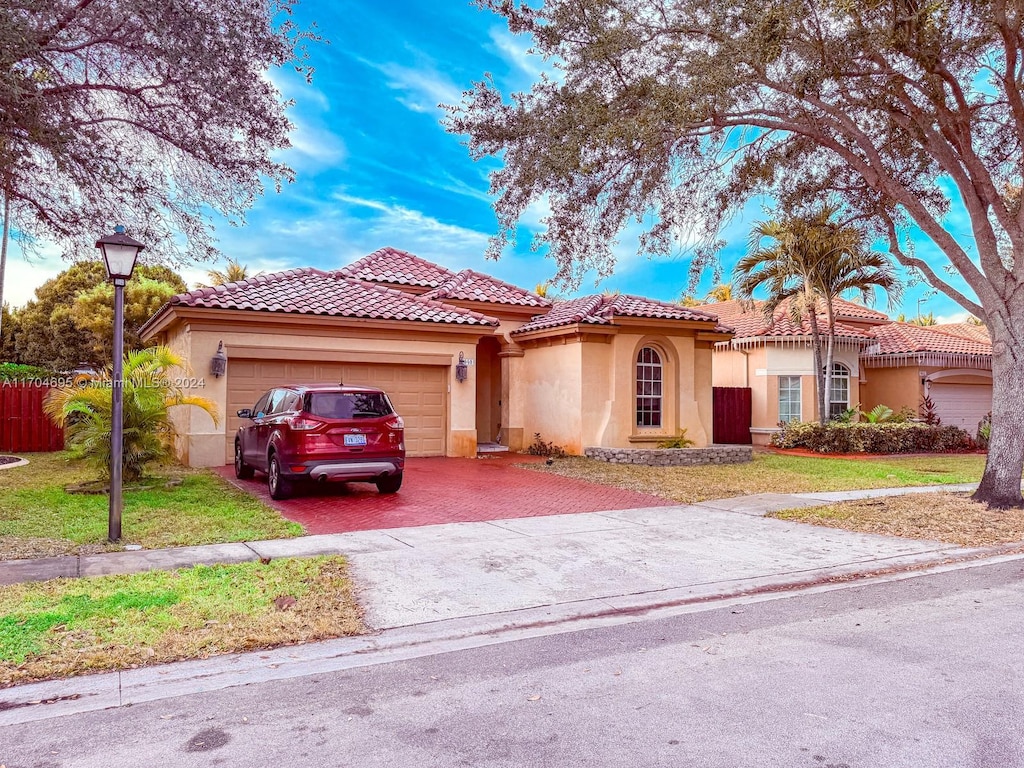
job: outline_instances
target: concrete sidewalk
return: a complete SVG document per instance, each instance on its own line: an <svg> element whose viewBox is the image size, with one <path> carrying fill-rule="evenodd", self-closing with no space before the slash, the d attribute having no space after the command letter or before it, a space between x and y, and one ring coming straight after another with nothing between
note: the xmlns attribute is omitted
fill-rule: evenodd
<svg viewBox="0 0 1024 768"><path fill-rule="evenodd" d="M925 572L1024 558L1020 551L1000 553L997 548L966 549L942 543L854 533L763 517L767 512L846 499L970 489L968 485L819 494L767 494L711 501L693 505L429 526L245 543L0 563L0 582L80 575L94 575L280 557L343 554L349 558L373 634L336 640L19 686L0 692L0 725L189 694L202 691L413 658L453 650L732 605L783 597L796 591L841 589L845 580L873 577L885 580L907 578Z"/></svg>
<svg viewBox="0 0 1024 768"><path fill-rule="evenodd" d="M593 596L662 589L711 581L842 566L951 549L948 545L858 534L775 520L750 520L775 510L896 494L972 490L971 484L808 494L764 494L709 501L693 505L450 524L310 536L288 539L0 562L0 584L170 569L200 564L235 563L270 558L339 554L349 556L370 603L373 626L393 626L478 611L491 612L499 592L514 593L513 602L497 609L513 609L543 599L579 599Z"/></svg>

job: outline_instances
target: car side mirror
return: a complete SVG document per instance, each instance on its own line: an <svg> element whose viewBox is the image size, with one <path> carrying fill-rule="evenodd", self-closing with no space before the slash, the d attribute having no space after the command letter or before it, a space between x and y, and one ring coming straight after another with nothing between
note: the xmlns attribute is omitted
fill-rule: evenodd
<svg viewBox="0 0 1024 768"><path fill-rule="evenodd" d="M247 408L237 410L236 415L241 418L252 418L251 409Z"/></svg>

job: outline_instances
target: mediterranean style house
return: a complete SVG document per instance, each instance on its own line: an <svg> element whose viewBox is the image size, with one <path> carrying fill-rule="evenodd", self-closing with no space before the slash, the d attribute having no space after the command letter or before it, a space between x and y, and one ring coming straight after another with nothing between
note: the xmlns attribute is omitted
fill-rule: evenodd
<svg viewBox="0 0 1024 768"><path fill-rule="evenodd" d="M885 314L840 298L835 303L836 339L829 410L830 417L857 406L866 413L881 403L897 411L905 407L919 413L925 397L929 397L942 423L959 426L972 435L991 408L991 345L985 327L966 324L919 326L893 321ZM723 324L734 329L734 337L716 343L713 358L713 382L715 387L749 387L751 391L751 432L754 444L766 444L785 421L815 421L818 417L810 322L806 316L795 322L784 305L770 318L765 318L762 302L727 301L695 308L718 316ZM825 328L824 314L818 314L819 327Z"/></svg>
<svg viewBox="0 0 1024 768"><path fill-rule="evenodd" d="M293 269L175 296L149 320L140 333L147 343L168 345L182 356L196 376L194 393L214 400L224 417L217 423L197 408L176 413L179 457L192 467L230 463L238 409L251 407L263 391L284 383L338 382L382 387L406 422L407 451L410 456L476 456L479 444L499 444L518 451L530 445L535 434L578 455L587 447L651 447L683 430L698 447L712 442L712 348L729 342L732 330L713 313L628 295L594 295L557 303L474 270L455 272L395 248L382 248L339 270ZM223 377L207 373L219 348L228 357Z"/></svg>

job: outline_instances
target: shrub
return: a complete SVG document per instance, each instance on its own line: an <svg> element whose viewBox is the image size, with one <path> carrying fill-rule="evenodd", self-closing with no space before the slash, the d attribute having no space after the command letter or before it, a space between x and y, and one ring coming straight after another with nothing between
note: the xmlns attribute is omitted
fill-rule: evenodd
<svg viewBox="0 0 1024 768"><path fill-rule="evenodd" d="M549 442L545 442L542 438L540 433L535 433L533 442L525 451L531 455L556 457L557 458L565 458L567 454L564 448Z"/></svg>
<svg viewBox="0 0 1024 768"><path fill-rule="evenodd" d="M826 454L845 453L876 453L880 454L926 452L945 452L970 450L976 447L974 441L968 433L958 427L906 422L888 421L877 423L839 423L833 422L823 426L816 423L791 423L783 426L783 431L772 436L771 445L782 448L803 448L814 452Z"/></svg>
<svg viewBox="0 0 1024 768"><path fill-rule="evenodd" d="M125 357L123 371L123 446L122 463L124 480L130 481L140 479L148 463L169 457L175 434L168 410L176 406L196 406L208 412L217 421L216 405L206 398L189 395L169 377L169 370L183 367L183 361L167 347L155 347L128 353ZM44 405L47 414L59 425L66 428L70 455L91 461L104 479L110 476L112 407L112 373L110 369L81 386L72 386L50 390Z"/></svg>
<svg viewBox="0 0 1024 768"><path fill-rule="evenodd" d="M987 450L990 441L991 431L991 425L992 415L990 411L979 423L977 432L976 441L979 447Z"/></svg>
<svg viewBox="0 0 1024 768"><path fill-rule="evenodd" d="M22 381L32 379L45 379L52 376L51 372L39 367L6 362L0 364L0 382L11 382Z"/></svg>
<svg viewBox="0 0 1024 768"><path fill-rule="evenodd" d="M938 414L936 406L934 402L930 396L925 396L921 402L921 418L926 424L936 426L941 425L941 420Z"/></svg>
<svg viewBox="0 0 1024 768"><path fill-rule="evenodd" d="M681 449L691 447L695 444L694 441L686 437L687 428L682 428L676 437L662 441L657 444L658 448L667 449Z"/></svg>

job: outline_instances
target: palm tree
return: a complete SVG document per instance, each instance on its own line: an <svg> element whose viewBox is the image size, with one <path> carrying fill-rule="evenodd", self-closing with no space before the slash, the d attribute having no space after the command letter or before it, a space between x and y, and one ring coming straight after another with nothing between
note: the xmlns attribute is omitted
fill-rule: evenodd
<svg viewBox="0 0 1024 768"><path fill-rule="evenodd" d="M168 409L179 406L193 406L201 408L211 415L216 423L219 418L215 404L206 398L190 395L170 376L170 370L184 368L183 359L166 347L155 347L126 353L123 370L123 408L124 428L123 469L125 481L140 479L147 463L170 457L175 433ZM95 465L102 477L109 477L112 410L112 371L108 368L102 375L77 385L51 390L44 404L45 411L55 423L66 428L71 456L88 460Z"/></svg>
<svg viewBox="0 0 1024 768"><path fill-rule="evenodd" d="M733 296L733 287L731 283L720 283L711 289L705 297L705 302L723 302L732 300Z"/></svg>
<svg viewBox="0 0 1024 768"><path fill-rule="evenodd" d="M702 300L696 298L693 294L684 292L676 302L678 304L684 307L695 307L710 303L715 303L729 301L733 299L733 287L731 283L722 283L713 287L705 296Z"/></svg>
<svg viewBox="0 0 1024 768"><path fill-rule="evenodd" d="M876 286L886 291L892 301L900 294L900 286L890 261L883 254L865 249L863 233L855 227L831 221L838 209L831 206L823 206L818 210L802 216L792 216L756 224L751 233L748 253L736 264L737 291L742 298L752 299L755 291L764 288L769 293L764 308L766 317L771 318L783 303L787 303L792 316L800 322L805 314L810 324L816 378L819 421L823 424L828 421L835 342L835 299L845 293L856 291L864 303L871 303ZM825 316L825 345L817 315L823 308ZM775 241L769 248L761 246L764 239Z"/></svg>
<svg viewBox="0 0 1024 768"><path fill-rule="evenodd" d="M215 269L211 269L207 273L211 286L218 286L234 282L239 282L258 275L249 275L247 265L242 265L237 261L232 259L228 259L226 269L222 271ZM200 287L211 287L201 284L196 284Z"/></svg>
<svg viewBox="0 0 1024 768"><path fill-rule="evenodd" d="M543 298L547 298L553 302L564 300L564 296L554 291L553 290L553 285L549 280L536 285L534 291L535 294Z"/></svg>

